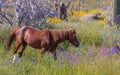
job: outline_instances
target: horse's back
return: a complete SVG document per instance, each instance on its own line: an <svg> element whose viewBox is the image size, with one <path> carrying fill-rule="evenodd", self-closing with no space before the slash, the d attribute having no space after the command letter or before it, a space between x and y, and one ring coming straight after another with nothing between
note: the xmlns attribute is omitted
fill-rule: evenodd
<svg viewBox="0 0 120 75"><path fill-rule="evenodd" d="M22 26L24 27L15 28L14 30L16 38L17 39L21 41L23 41L24 40L25 42L28 37L29 35L29 39L31 36L31 39L34 33L35 33L33 28L29 26Z"/></svg>
<svg viewBox="0 0 120 75"><path fill-rule="evenodd" d="M24 34L33 34L37 31L40 31L38 30L37 30L29 26L22 26L24 27L18 28L15 29L17 34L18 33L21 34L19 33Z"/></svg>
<svg viewBox="0 0 120 75"><path fill-rule="evenodd" d="M23 26L25 27L21 27L17 32L18 36L22 39L19 39L24 41L29 45L34 48L41 49L39 48L43 47L47 48L49 45L49 41L50 43L49 38L49 30L41 30L35 29L31 27L27 26Z"/></svg>
<svg viewBox="0 0 120 75"><path fill-rule="evenodd" d="M20 28L21 27L16 27L13 31L13 33L16 33Z"/></svg>

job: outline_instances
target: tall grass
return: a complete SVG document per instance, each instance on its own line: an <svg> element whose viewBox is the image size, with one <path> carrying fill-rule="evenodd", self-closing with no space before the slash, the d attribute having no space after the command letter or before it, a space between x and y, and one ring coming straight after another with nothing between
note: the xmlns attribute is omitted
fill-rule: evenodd
<svg viewBox="0 0 120 75"><path fill-rule="evenodd" d="M103 30L104 26L100 25L96 22L92 21L94 22L89 22L89 20L86 24L86 22L80 22L82 23L76 22L71 23L69 22L70 23L65 23L56 25L57 28L70 29L75 29L78 37L81 42L81 43L86 44L95 44L99 46L103 43L104 36L103 38L104 32L104 28Z"/></svg>
<svg viewBox="0 0 120 75"><path fill-rule="evenodd" d="M10 63L10 61L12 57L13 49L14 45L12 45L11 51L5 52L4 46L6 43L7 38L11 32L12 32L13 28L9 28L6 26L2 26L0 29L0 71L0 75L119 75L120 73L120 64L119 56L116 54L106 56L102 56L98 51L98 47L108 44L112 44L113 43L108 41L120 41L116 39L120 37L119 36L115 36L119 34L118 29L117 31L115 26L113 29L113 27L101 25L98 22L94 21L90 21L86 22L82 21L76 22L78 21L67 21L69 22L64 22L53 25L52 24L47 28L62 29L75 29L76 31L76 33L81 44L79 48L76 48L72 46L69 42L65 42L59 45L59 47L63 47L67 49L69 54L70 55L64 55L64 52L60 52L60 56L59 54L58 59L56 62L53 58L53 55L48 52L45 55L42 59L40 57L39 50L32 48L28 46L27 47L24 52L21 62L17 62L14 64ZM77 60L78 61L69 59L71 56L71 58L75 58L74 54L77 53L78 55ZM57 52L59 52L58 50L57 48ZM44 29L45 27L41 28Z"/></svg>

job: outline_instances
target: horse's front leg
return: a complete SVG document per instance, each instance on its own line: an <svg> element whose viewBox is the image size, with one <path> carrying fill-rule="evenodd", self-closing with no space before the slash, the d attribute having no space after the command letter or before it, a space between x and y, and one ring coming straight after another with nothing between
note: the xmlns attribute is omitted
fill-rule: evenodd
<svg viewBox="0 0 120 75"><path fill-rule="evenodd" d="M46 50L47 49L43 48L40 50L40 56L42 59L44 55L46 51Z"/></svg>
<svg viewBox="0 0 120 75"><path fill-rule="evenodd" d="M57 59L57 57L55 49L53 52L54 58L56 61Z"/></svg>
<svg viewBox="0 0 120 75"><path fill-rule="evenodd" d="M50 50L50 52L54 55L54 59L57 60L56 50L54 49Z"/></svg>

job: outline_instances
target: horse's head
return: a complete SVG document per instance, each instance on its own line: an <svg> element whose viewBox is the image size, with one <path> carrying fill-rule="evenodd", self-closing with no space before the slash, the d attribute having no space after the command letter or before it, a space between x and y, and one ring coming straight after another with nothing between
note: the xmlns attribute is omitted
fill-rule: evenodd
<svg viewBox="0 0 120 75"><path fill-rule="evenodd" d="M70 35L67 36L69 41L76 47L79 47L79 42L77 38L75 30L71 30L67 33Z"/></svg>

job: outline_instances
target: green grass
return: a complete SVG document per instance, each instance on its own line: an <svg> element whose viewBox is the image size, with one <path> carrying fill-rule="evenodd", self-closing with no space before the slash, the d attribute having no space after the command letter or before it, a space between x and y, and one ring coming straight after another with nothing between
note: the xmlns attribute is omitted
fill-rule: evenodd
<svg viewBox="0 0 120 75"><path fill-rule="evenodd" d="M107 57L100 55L102 54L98 53L98 47L104 46L102 47L104 47L108 45L113 46L114 46L114 42L118 41L119 43L119 33L115 26L113 27L105 25L101 25L96 21L87 21L89 22L75 21L67 21L69 22L64 22L53 25L48 26L48 28L61 29L75 29L76 31L76 33L81 44L79 48L76 48L67 42L62 43L58 46L66 49L68 49L66 50L72 54L76 51L78 51L80 56L78 62L70 62L69 60L65 60L63 56L58 57L58 61L54 61L53 56L52 54L46 53L44 57L41 60L39 50L32 48L28 46L27 47L25 50L21 63L17 62L14 64L10 63L9 61L12 57L13 50L14 44L12 46L10 51L5 52L5 46L7 39L7 38L11 32L12 32L13 28L9 28L6 26L4 26L0 27L0 75L119 75L120 73L120 58L117 54L106 56ZM41 28L44 29L45 27Z"/></svg>

